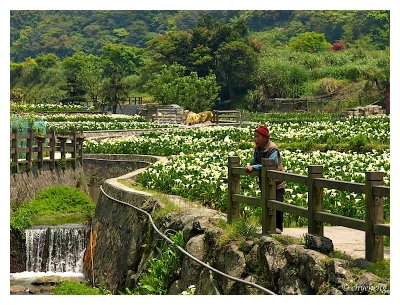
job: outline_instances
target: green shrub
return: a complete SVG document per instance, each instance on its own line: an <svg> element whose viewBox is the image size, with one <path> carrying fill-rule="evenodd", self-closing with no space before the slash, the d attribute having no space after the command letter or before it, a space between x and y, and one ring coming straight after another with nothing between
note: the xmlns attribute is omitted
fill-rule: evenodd
<svg viewBox="0 0 400 305"><path fill-rule="evenodd" d="M331 49L331 44L326 41L325 36L324 34L321 34L313 32L305 32L295 37L291 38L288 44L288 46L296 50L306 51L311 53L329 49L330 47Z"/></svg>
<svg viewBox="0 0 400 305"><path fill-rule="evenodd" d="M175 279L175 273L177 272L180 265L181 257L181 252L174 246L164 242L161 248L157 248L158 252L158 257L149 259L149 267L147 271L141 274L138 281L139 285L136 290L125 289L126 294L155 295L164 295L167 293L167 289ZM170 237L173 242L180 247L184 247L183 231L179 231Z"/></svg>

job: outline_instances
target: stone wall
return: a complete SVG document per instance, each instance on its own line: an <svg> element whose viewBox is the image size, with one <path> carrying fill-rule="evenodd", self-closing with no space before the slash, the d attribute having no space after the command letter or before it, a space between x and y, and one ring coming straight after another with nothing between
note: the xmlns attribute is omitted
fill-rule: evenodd
<svg viewBox="0 0 400 305"><path fill-rule="evenodd" d="M85 183L83 168L81 167L74 169L68 167L64 169L57 167L51 170L49 166L45 166L41 170L34 166L31 171L20 173L10 174L10 199L11 207L13 208L17 206L21 203L32 199L35 197L36 193L46 188L58 185L78 187L88 193L87 185Z"/></svg>
<svg viewBox="0 0 400 305"><path fill-rule="evenodd" d="M364 107L357 107L350 109L345 110L343 113L344 116L349 118L356 117L367 117L377 115L382 115L386 114L385 110L382 109L382 106L376 105L368 105Z"/></svg>
<svg viewBox="0 0 400 305"><path fill-rule="evenodd" d="M146 167L150 164L160 160L166 160L166 158L148 155L114 154L84 154L84 171L89 190L90 196L96 203L99 195L99 187L104 181L113 177L118 177L127 173Z"/></svg>
<svg viewBox="0 0 400 305"><path fill-rule="evenodd" d="M10 231L10 273L22 272L25 271L26 267L26 255L25 236L21 236L24 234L21 234L18 230L12 229Z"/></svg>
<svg viewBox="0 0 400 305"><path fill-rule="evenodd" d="M217 240L223 230L217 225L221 220L226 221L226 214L190 203L177 196L169 196L169 200L179 207L177 211L169 213L163 217L157 219L156 224L163 233L167 230L183 230L185 248L189 253L213 267L227 274L249 281L254 282L279 294L356 294L361 292L356 287L379 283L387 288L381 279L372 274L354 270L355 263L345 260L334 258L308 248L304 245L288 244L276 236L256 234L247 237L245 242L232 241L224 245L218 245ZM133 290L141 273L147 271L149 259L156 255L156 247L160 245L161 238L155 233L146 216L128 205L110 199L102 193L99 198L93 223L92 247L88 246L85 258L85 272L89 279L95 276L95 281L113 292L124 291L125 287ZM173 280L168 290L168 294L179 294L191 285L196 285L196 294L208 295L213 294L263 294L259 289L237 282L210 271L187 257L183 256L179 273ZM112 197L143 209L151 213L164 206L164 201L145 192L136 191L121 184L115 179L109 179L103 185L104 191ZM127 176L127 179L134 179L135 172Z"/></svg>
<svg viewBox="0 0 400 305"><path fill-rule="evenodd" d="M147 167L151 163L155 162L155 159L147 156L130 155L124 154L119 155L97 154L85 154L83 162L84 171L85 175L88 180L88 186L97 186L101 185L104 180L111 178L120 176L128 172L132 172L137 169Z"/></svg>

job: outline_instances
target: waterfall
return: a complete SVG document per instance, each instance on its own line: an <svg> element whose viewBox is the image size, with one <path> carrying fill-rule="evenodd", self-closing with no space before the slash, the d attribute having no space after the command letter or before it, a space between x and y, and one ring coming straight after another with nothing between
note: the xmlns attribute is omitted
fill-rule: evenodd
<svg viewBox="0 0 400 305"><path fill-rule="evenodd" d="M71 224L66 225L30 228L25 231L26 235L26 271L41 272L83 272L83 259L87 241L88 231L87 227L83 225Z"/></svg>

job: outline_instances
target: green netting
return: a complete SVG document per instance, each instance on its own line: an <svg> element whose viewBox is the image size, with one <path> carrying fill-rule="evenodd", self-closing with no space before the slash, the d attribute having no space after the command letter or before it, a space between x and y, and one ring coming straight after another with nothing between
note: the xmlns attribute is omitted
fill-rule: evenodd
<svg viewBox="0 0 400 305"><path fill-rule="evenodd" d="M12 115L10 118L10 131L15 128L18 128L18 133L23 134L28 134L28 128L32 128L35 134L42 134L42 135L46 134L46 122L42 118L38 117ZM27 139L18 139L18 147L26 147ZM20 153L18 156L19 159L25 157L25 153ZM37 145L35 138L32 145Z"/></svg>

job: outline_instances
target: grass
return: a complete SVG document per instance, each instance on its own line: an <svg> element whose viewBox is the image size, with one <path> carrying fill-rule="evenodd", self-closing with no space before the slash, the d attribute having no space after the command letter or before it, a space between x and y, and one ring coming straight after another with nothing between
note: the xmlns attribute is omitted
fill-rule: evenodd
<svg viewBox="0 0 400 305"><path fill-rule="evenodd" d="M170 213L177 212L181 211L182 209L177 205L173 202L171 201L167 195L158 195L160 196L156 196L163 204L164 206L156 210L153 215L155 220L161 219L162 218L168 214Z"/></svg>
<svg viewBox="0 0 400 305"><path fill-rule="evenodd" d="M163 193L158 192L155 190L149 189L144 187L139 183L133 180L127 179L117 179L117 183L118 182L126 186L127 187L140 191L146 192L151 194L154 195L158 195Z"/></svg>
<svg viewBox="0 0 400 305"><path fill-rule="evenodd" d="M278 241L285 246L291 245L293 244L304 245L305 243L304 238L299 238L293 237L287 235L281 234L272 234L271 237Z"/></svg>
<svg viewBox="0 0 400 305"><path fill-rule="evenodd" d="M251 221L247 220L242 219L233 220L231 224L221 220L216 225L224 230L221 235L217 236L217 245L220 246L224 245L234 240L240 243L245 242L245 237L257 233L257 226L253 225Z"/></svg>
<svg viewBox="0 0 400 305"><path fill-rule="evenodd" d="M117 181L122 184L130 188L140 191L148 192L152 195L164 205L160 208L155 211L153 216L155 220L161 219L169 213L178 212L182 211L182 208L176 204L171 200L167 194L161 193L154 190L148 189L144 187L140 184L132 180L122 179L118 179ZM186 199L185 200L186 202L190 202Z"/></svg>
<svg viewBox="0 0 400 305"><path fill-rule="evenodd" d="M333 252L328 255L331 258L336 258L345 260L349 261L353 259L348 255L342 251L338 250L334 250Z"/></svg>
<svg viewBox="0 0 400 305"><path fill-rule="evenodd" d="M95 204L89 196L79 189L65 186L56 186L43 190L36 194L35 198L20 205L16 210L11 212L10 223L11 227L22 231L26 228L33 225L42 224L57 225L67 223L81 223L86 221L93 215L95 208Z"/></svg>
<svg viewBox="0 0 400 305"><path fill-rule="evenodd" d="M101 295L109 294L111 293L107 290L102 288L90 287L82 283L81 283L74 281L64 281L52 291L53 296L54 295Z"/></svg>
<svg viewBox="0 0 400 305"><path fill-rule="evenodd" d="M380 277L389 279L390 277L390 259L384 259L382 261L370 264L367 268L367 271L372 273Z"/></svg>

